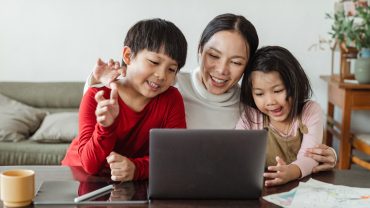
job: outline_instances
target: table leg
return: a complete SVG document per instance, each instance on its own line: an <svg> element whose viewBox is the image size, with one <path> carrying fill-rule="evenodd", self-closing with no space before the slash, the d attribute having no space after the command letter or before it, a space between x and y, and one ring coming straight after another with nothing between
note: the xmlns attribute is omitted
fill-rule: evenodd
<svg viewBox="0 0 370 208"><path fill-rule="evenodd" d="M333 135L329 130L327 127L326 132L326 136L325 134L326 142L325 140L326 145L330 146L331 148L332 146L332 141ZM335 118L334 117L334 104L333 104L329 101L328 100L327 113L327 117ZM328 120L326 124L326 125L330 125L329 124ZM331 125L334 127L334 124L330 124Z"/></svg>
<svg viewBox="0 0 370 208"><path fill-rule="evenodd" d="M342 112L342 118L341 133L339 147L339 157L338 168L341 169L349 169L350 164L351 148L351 142L350 144L351 136L350 130L351 118L351 106L350 100L351 102L350 96L344 96L348 98L344 100ZM347 93L351 93L349 92L344 92Z"/></svg>

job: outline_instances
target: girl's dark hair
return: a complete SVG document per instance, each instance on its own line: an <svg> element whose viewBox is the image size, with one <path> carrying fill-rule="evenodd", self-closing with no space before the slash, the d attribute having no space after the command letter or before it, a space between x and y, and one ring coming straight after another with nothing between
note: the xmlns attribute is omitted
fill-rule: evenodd
<svg viewBox="0 0 370 208"><path fill-rule="evenodd" d="M274 71L278 72L283 82L287 92L287 96L286 99L292 98L291 110L288 116L288 119L292 119L300 115L305 104L312 95L312 89L308 78L303 69L295 57L285 48L277 46L268 46L259 49L249 63L246 71L242 80L240 101L245 106L245 116L247 120L245 122L253 123L252 111L251 107L258 110L253 98L251 74L255 71L259 71L264 73L268 73Z"/></svg>
<svg viewBox="0 0 370 208"><path fill-rule="evenodd" d="M240 33L244 38L249 48L249 58L253 56L258 47L259 39L255 28L253 24L244 17L240 15L231 14L227 13L225 14L219 15L209 22L202 34L198 47L198 53L202 53L204 45L206 44L215 33L222 31L236 31Z"/></svg>
<svg viewBox="0 0 370 208"><path fill-rule="evenodd" d="M143 20L138 22L130 28L128 32L124 41L124 45L130 47L133 55L134 56L142 50L146 49L155 52L159 52L163 46L164 53L176 61L178 65L178 69L180 69L185 65L187 52L187 42L183 34L177 26L171 22L162 19L156 18L155 19Z"/></svg>

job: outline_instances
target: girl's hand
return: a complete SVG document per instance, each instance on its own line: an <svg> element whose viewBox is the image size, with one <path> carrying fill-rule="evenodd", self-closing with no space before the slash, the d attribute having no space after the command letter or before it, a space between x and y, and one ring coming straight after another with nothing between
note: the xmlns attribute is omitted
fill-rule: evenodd
<svg viewBox="0 0 370 208"><path fill-rule="evenodd" d="M267 170L272 171L274 172L266 172L262 175L266 178L270 178L270 180L265 179L265 186L274 186L284 184L292 180L299 178L300 174L301 174L300 171L299 167L293 164L288 165L287 166L285 161L279 157L278 156L276 157L277 165L275 166L269 166Z"/></svg>
<svg viewBox="0 0 370 208"><path fill-rule="evenodd" d="M97 121L98 124L104 127L107 127L113 124L115 120L119 113L118 97L117 84L113 82L111 84L111 89L110 99L106 99L103 97L104 91L99 91L95 96L95 100L97 101L97 105L95 113Z"/></svg>
<svg viewBox="0 0 370 208"><path fill-rule="evenodd" d="M101 83L105 86L109 88L110 87L110 83L116 80L119 76L120 75L125 76L126 74L126 67L121 67L119 62L112 59L110 59L108 63L106 63L99 58L97 62L94 70L93 73L91 84L96 84Z"/></svg>
<svg viewBox="0 0 370 208"><path fill-rule="evenodd" d="M315 167L314 167L312 171L315 173L317 172L330 170L334 168L336 164L336 158L335 153L333 149L324 144L319 144L314 148L310 148L306 150L305 156L309 157L319 162L319 165Z"/></svg>
<svg viewBox="0 0 370 208"><path fill-rule="evenodd" d="M114 152L111 152L109 156L106 158L107 162L110 166L111 172L111 179L114 181L129 181L133 180L135 171L136 168L134 163L126 157Z"/></svg>

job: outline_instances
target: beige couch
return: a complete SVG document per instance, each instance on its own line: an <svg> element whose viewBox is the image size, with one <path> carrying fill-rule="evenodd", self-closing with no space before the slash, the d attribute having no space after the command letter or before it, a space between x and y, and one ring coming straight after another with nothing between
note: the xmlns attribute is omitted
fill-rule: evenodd
<svg viewBox="0 0 370 208"><path fill-rule="evenodd" d="M45 83L39 82L0 82L0 94L3 99L0 108L0 131L5 132L9 128L8 124L13 122L18 122L21 128L27 128L27 125L34 125L36 129L26 129L24 135L28 135L18 141L12 137L7 141L3 141L9 133L3 133L3 139L0 138L0 165L59 165L64 156L71 139L67 140L57 140L63 134L72 135L76 135L78 127L77 122L77 114L82 95L83 87L84 82L49 82ZM45 136L51 134L42 134L40 128L49 130L52 129L57 136L53 135L43 140L30 140L36 134ZM26 110L33 110L37 109L41 110L41 114L36 115L21 114L24 113L22 104L27 105ZM23 115L11 122L5 120L10 116L17 116L16 114ZM28 120L24 117L29 117L30 120L37 119L26 125L24 120ZM17 108L14 112L13 106L18 106L21 110ZM56 123L57 118L64 118ZM5 104L11 100L12 105ZM4 97L9 99L4 102ZM68 119L74 120L69 123ZM14 113L9 113L12 109ZM48 122L53 124L46 125ZM62 133L56 132L54 131L61 131ZM70 129L74 129L72 133Z"/></svg>

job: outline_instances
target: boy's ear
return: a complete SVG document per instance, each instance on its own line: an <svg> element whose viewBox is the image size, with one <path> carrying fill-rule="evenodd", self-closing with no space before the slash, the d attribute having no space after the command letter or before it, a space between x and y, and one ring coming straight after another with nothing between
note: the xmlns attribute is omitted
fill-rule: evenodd
<svg viewBox="0 0 370 208"><path fill-rule="evenodd" d="M126 63L124 64L129 65L131 60L131 50L128 46L124 46L122 53L122 58L123 56L122 60Z"/></svg>

